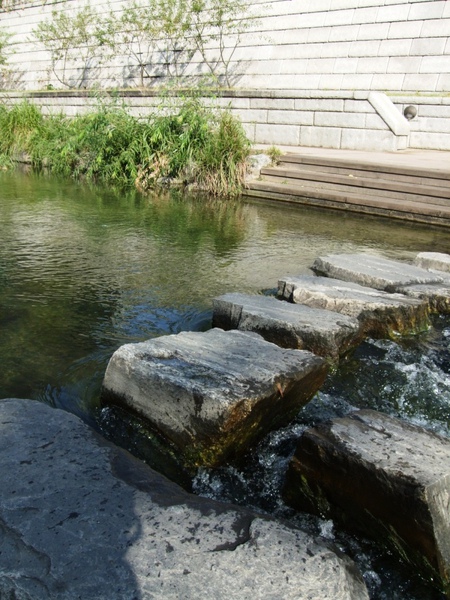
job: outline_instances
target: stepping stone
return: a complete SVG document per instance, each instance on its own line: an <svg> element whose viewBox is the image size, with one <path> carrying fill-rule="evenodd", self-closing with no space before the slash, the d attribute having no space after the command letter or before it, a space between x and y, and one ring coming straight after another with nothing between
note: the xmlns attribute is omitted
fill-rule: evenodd
<svg viewBox="0 0 450 600"><path fill-rule="evenodd" d="M328 277L305 276L293 277L288 276L278 281L278 296L291 302L332 311L358 319L365 335L377 338L394 338L400 335L412 334L427 330L430 326L427 303L419 299L407 298L401 294L391 294L375 289L350 282L346 282Z"/></svg>
<svg viewBox="0 0 450 600"><path fill-rule="evenodd" d="M450 273L450 255L448 254L432 252L422 252L417 255L414 261L414 264L419 267L426 269L430 269L445 272Z"/></svg>
<svg viewBox="0 0 450 600"><path fill-rule="evenodd" d="M256 598L296 600L318 599L369 600L367 590L360 574L351 560L301 530L243 508L191 495L121 449L102 438L76 416L33 400L0 400L0 599L59 600L145 600L213 598L217 600L252 600Z"/></svg>
<svg viewBox="0 0 450 600"><path fill-rule="evenodd" d="M410 286L399 287L398 291L409 297L421 299L428 302L429 306L430 312L440 314L450 314L450 255L439 253L426 252L418 254L414 262L418 266L432 270L433 274L438 276L442 279L442 283L409 285Z"/></svg>
<svg viewBox="0 0 450 600"><path fill-rule="evenodd" d="M436 314L450 314L450 274L443 273L444 282L441 284L420 284L402 287L397 288L399 292L410 298L414 298L428 303L429 311Z"/></svg>
<svg viewBox="0 0 450 600"><path fill-rule="evenodd" d="M202 465L213 466L237 455L272 429L286 425L321 387L327 372L327 364L323 359L303 350L284 349L266 341L258 334L235 331L225 331L216 328L206 332L188 332L156 338L142 343L124 345L115 352L108 365L103 383L102 404L117 404L142 416L176 448L181 460L187 468Z"/></svg>
<svg viewBox="0 0 450 600"><path fill-rule="evenodd" d="M356 528L376 538L431 579L450 593L450 441L419 427L371 410L362 410L307 430L301 437L288 471L285 494L288 503L300 510L317 513L327 518L335 518L349 528Z"/></svg>
<svg viewBox="0 0 450 600"><path fill-rule="evenodd" d="M390 260L380 257L362 254L337 254L317 258L312 267L313 271L320 275L351 282L389 292L396 292L400 287L416 284L442 283L442 278L438 275L416 266L401 262Z"/></svg>
<svg viewBox="0 0 450 600"><path fill-rule="evenodd" d="M220 327L226 330L233 329L244 331L252 331L258 333L267 340L285 348L295 348L309 350L318 355L336 360L342 355L359 344L363 338L359 322L355 319L338 313L280 301L273 297L230 293L213 299L213 326Z"/></svg>

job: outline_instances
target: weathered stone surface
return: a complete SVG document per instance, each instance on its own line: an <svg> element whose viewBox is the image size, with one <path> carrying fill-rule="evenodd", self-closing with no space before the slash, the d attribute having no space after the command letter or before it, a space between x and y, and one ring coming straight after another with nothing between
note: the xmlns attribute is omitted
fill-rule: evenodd
<svg viewBox="0 0 450 600"><path fill-rule="evenodd" d="M445 314L450 313L450 277L448 273L443 273L444 282L441 284L421 284L402 287L398 287L398 291L408 297L417 299L428 303L430 312L440 314Z"/></svg>
<svg viewBox="0 0 450 600"><path fill-rule="evenodd" d="M247 176L248 179L259 177L261 169L266 166L268 166L272 163L272 159L266 154L262 153L263 154L254 154L249 156L247 160L248 169Z"/></svg>
<svg viewBox="0 0 450 600"><path fill-rule="evenodd" d="M293 348L309 350L318 355L336 360L339 356L360 343L363 336L359 322L355 319L338 313L280 301L272 297L231 293L213 299L213 325L225 329L238 329L244 331L253 331L259 334L269 341L286 348Z"/></svg>
<svg viewBox="0 0 450 600"><path fill-rule="evenodd" d="M369 598L363 582L351 561L302 532L243 509L190 495L124 451L107 442L76 417L35 401L21 400L2 400L0 406L0 598L7 600L167 600L213 598L218 600L289 599L361 600Z"/></svg>
<svg viewBox="0 0 450 600"><path fill-rule="evenodd" d="M102 395L104 404L116 403L134 411L144 417L173 444L177 447L186 465L213 465L239 453L270 430L289 422L320 388L327 372L325 360L306 351L280 348L254 333L213 329L206 332L184 332L176 335L164 336L141 343L124 345L115 352L110 361L104 378Z"/></svg>
<svg viewBox="0 0 450 600"><path fill-rule="evenodd" d="M340 419L336 419L308 430L303 434L289 468L285 493L288 502L297 508L339 519L351 527L355 526L378 538L420 569L425 574L442 582L449 594L450 590L450 441L418 427L370 410L362 410Z"/></svg>
<svg viewBox="0 0 450 600"><path fill-rule="evenodd" d="M283 298L292 302L309 306L338 312L358 319L365 334L373 337L386 338L415 333L425 330L430 326L427 303L419 299L407 298L401 294L390 294L379 290L353 283L339 280L328 277L302 276L298 277L285 277L278 282L278 295Z"/></svg>
<svg viewBox="0 0 450 600"><path fill-rule="evenodd" d="M430 312L440 314L446 314L450 313L450 255L435 253L422 253L417 256L423 256L423 265L430 269L433 275L438 275L443 282L439 283L419 284L404 286L400 286L395 290L409 297L419 299L428 303ZM437 265L444 270L434 270ZM446 263L446 256L449 260L448 265Z"/></svg>
<svg viewBox="0 0 450 600"><path fill-rule="evenodd" d="M380 257L362 254L338 254L317 258L311 268L318 274L390 292L395 292L399 286L403 286L415 284L442 283L442 278L437 275L419 267L398 261L390 260Z"/></svg>
<svg viewBox="0 0 450 600"><path fill-rule="evenodd" d="M414 261L415 265L422 268L427 269L432 269L449 273L450 271L450 255L448 254L432 252L422 252L417 255Z"/></svg>

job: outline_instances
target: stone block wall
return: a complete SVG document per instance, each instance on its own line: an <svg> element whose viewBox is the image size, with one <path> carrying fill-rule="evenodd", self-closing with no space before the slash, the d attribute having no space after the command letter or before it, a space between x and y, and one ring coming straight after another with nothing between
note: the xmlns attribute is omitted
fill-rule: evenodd
<svg viewBox="0 0 450 600"><path fill-rule="evenodd" d="M396 150L408 147L450 150L450 4L448 0L275 0L270 3L258 0L252 3L254 10L262 15L256 26L247 33L235 54L231 66L236 90L225 95L224 103L230 102L233 109L242 119L252 140L259 143L369 149ZM4 86L25 91L43 89L50 84L59 87L51 73L48 53L32 41L32 30L41 20L49 18L52 10L73 11L82 5L81 0L69 0L44 3L34 0L0 13L0 28L11 32L14 52L10 59L11 73ZM100 69L93 69L87 82L88 87L132 87L136 85L127 69L127 58L118 56ZM368 99L372 92L384 94L391 104L388 117ZM85 109L85 100L79 98L71 104L66 97L61 103L71 115ZM95 7L120 11L125 0L100 0ZM417 117L408 123L402 116L404 107L411 104L417 108ZM191 74L205 70L195 54L189 67ZM130 104L138 111L142 97L139 93ZM152 80L161 83L161 76ZM399 119L405 122L398 127Z"/></svg>

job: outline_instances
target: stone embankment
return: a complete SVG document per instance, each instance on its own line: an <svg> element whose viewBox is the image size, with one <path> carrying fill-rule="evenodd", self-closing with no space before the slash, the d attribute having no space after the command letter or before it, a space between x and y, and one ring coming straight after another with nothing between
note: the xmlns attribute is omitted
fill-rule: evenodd
<svg viewBox="0 0 450 600"><path fill-rule="evenodd" d="M5 600L169 600L209 598L220 600L288 599L297 600L365 600L369 597L364 583L351 560L303 532L242 508L191 495L124 451L106 441L75 416L32 400L0 400L0 599Z"/></svg>

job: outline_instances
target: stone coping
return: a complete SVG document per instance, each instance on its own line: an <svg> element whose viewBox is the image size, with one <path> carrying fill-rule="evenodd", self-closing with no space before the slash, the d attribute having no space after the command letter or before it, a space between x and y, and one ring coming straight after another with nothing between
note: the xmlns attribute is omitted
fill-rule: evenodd
<svg viewBox="0 0 450 600"><path fill-rule="evenodd" d="M368 100L372 92L363 90L309 90L279 89L255 89L247 88L239 89L229 89L209 90L212 94L225 98L258 98L281 99L343 99ZM187 94L192 88L181 88L177 90L165 90L154 88L139 89L134 88L122 89L82 89L32 90L16 90L0 92L0 97L43 98L52 98L57 97L68 98L72 97L83 98L90 98L103 94L121 97L158 97L162 93L170 95ZM392 92L386 91L385 93L393 102L412 103L424 103L450 105L450 95L436 93L422 94Z"/></svg>

